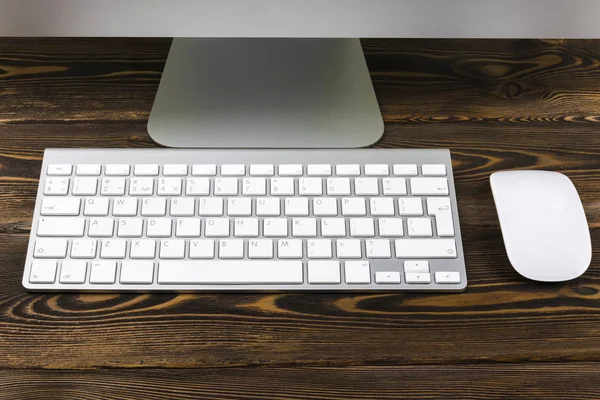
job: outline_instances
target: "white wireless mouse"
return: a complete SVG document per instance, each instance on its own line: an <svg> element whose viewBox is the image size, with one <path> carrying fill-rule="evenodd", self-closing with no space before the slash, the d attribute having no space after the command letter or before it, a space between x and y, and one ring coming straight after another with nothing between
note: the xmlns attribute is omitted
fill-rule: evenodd
<svg viewBox="0 0 600 400"><path fill-rule="evenodd" d="M590 233L582 204L575 187L569 178L560 173L543 171L505 171L492 174L490 179L506 249L510 261L515 270L523 276L536 281L553 282L567 281L578 277L584 273L590 265L592 252Z"/></svg>

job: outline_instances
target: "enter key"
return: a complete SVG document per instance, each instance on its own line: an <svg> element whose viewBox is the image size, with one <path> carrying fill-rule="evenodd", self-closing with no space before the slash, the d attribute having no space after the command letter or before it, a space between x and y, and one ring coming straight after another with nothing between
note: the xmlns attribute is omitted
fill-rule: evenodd
<svg viewBox="0 0 600 400"><path fill-rule="evenodd" d="M427 210L429 215L435 217L438 237L454 237L455 235L450 199L448 198L441 197L439 198L427 198Z"/></svg>

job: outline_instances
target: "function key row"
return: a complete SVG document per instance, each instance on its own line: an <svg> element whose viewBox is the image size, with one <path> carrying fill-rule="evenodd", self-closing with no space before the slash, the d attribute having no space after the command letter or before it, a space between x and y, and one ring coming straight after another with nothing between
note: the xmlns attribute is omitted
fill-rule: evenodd
<svg viewBox="0 0 600 400"><path fill-rule="evenodd" d="M370 164L362 166L358 164L346 164L334 166L327 164L317 164L305 166L298 164L291 164L276 166L269 164L259 164L247 166L240 164L230 164L219 166L212 164L192 165L191 176L216 176L220 168L220 176L261 176L266 177L278 175L285 177L316 176L361 176L361 171L366 176L382 177L391 175L398 176L419 176L419 167L415 164L398 164L391 167L385 164ZM161 168L158 164L141 164L132 166L125 164L109 164L104 167L104 175L109 176L128 176L132 174L136 176L160 176ZM101 176L103 167L98 164L82 164L76 166L75 171L76 176ZM162 176L187 176L190 171L186 164L170 164L162 166ZM447 176L447 167L442 164L428 164L420 166L422 176ZM47 176L71 176L73 172L73 166L69 164L50 164L47 170Z"/></svg>

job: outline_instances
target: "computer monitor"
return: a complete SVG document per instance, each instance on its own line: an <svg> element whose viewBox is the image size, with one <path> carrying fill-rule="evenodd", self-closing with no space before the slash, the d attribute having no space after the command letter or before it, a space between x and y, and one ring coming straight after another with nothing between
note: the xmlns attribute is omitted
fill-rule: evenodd
<svg viewBox="0 0 600 400"><path fill-rule="evenodd" d="M383 135L384 125L360 43L359 38L600 38L600 1L596 0L0 0L0 36L175 37L149 121L149 134L159 144L176 147L361 147L373 144Z"/></svg>

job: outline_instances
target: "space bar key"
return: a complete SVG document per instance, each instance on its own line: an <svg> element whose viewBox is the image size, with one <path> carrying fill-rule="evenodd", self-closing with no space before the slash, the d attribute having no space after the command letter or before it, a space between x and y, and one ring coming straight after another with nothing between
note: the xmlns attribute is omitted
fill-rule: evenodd
<svg viewBox="0 0 600 400"><path fill-rule="evenodd" d="M303 265L301 261L169 261L159 263L158 274L158 284L171 285L203 284L205 285L232 284L303 284Z"/></svg>

